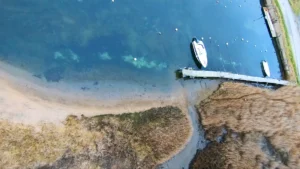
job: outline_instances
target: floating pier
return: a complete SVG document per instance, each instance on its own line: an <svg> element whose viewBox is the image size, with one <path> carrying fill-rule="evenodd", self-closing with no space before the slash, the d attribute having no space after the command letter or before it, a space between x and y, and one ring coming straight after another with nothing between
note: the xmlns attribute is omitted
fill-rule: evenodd
<svg viewBox="0 0 300 169"><path fill-rule="evenodd" d="M230 72L211 71L196 70L184 68L182 69L181 69L183 77L198 78L221 78L234 80L241 81L253 82L260 83L264 83L280 85L292 85L294 84L288 81L275 79L258 77L244 75L229 73Z"/></svg>
<svg viewBox="0 0 300 169"><path fill-rule="evenodd" d="M267 19L267 24L271 33L271 35L273 38L277 37L276 32L274 26L272 22L272 20L270 16L269 11L267 7L263 7L263 11L265 16L266 21Z"/></svg>

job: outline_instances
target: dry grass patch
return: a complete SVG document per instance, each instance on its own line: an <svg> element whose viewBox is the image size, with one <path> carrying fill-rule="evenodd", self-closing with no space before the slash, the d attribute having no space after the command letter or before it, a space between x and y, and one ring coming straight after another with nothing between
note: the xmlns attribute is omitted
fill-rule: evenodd
<svg viewBox="0 0 300 169"><path fill-rule="evenodd" d="M219 158L221 163L213 168L217 168L282 168L300 168L300 158L299 154L300 150L300 132L299 128L300 122L300 88L295 86L289 86L283 87L274 91L263 89L236 83L223 83L220 87L214 94L197 106L199 110L203 125L206 131L206 137L212 141L212 144L197 157L198 163L204 161L206 156L207 166L213 166L217 163L209 163L209 161L218 161ZM216 142L217 138L221 138L221 142ZM212 155L217 153L218 156Z"/></svg>
<svg viewBox="0 0 300 169"><path fill-rule="evenodd" d="M0 121L0 148L1 152L0 157L0 166L4 168L20 168L24 166L24 165L30 168L38 164L45 164L53 162L62 156L67 151L72 154L76 155L77 154L85 149L95 149L95 145L94 142L100 142L102 138L102 134L100 132L90 131L86 130L79 122L72 119L67 119L65 127L60 127L50 124L45 124L41 125L38 129L31 126L19 124L15 124L4 121Z"/></svg>
<svg viewBox="0 0 300 169"><path fill-rule="evenodd" d="M37 128L32 126L12 123L5 121L0 121L0 168L41 168L45 169L62 168L80 168L84 169L101 168L120 168L124 169L139 168L153 168L163 160L171 155L185 143L190 133L190 126L188 120L181 110L175 107L154 108L144 112L116 115L104 115L93 117L83 117L69 116L61 127L50 124L43 124Z"/></svg>
<svg viewBox="0 0 300 169"><path fill-rule="evenodd" d="M147 166L151 168L166 159L184 143L188 137L190 132L189 123L187 118L181 111L180 109L173 107L166 107L162 108L157 108L151 109L142 113L131 113L119 115L111 115L94 117L87 121L86 126L93 131L104 129L110 136L110 140L117 143L119 138L127 143L119 144L126 151L130 154L134 154L134 156L129 157L136 163L131 166ZM119 156L117 151L111 151L111 156ZM128 157L121 157L124 158L128 158Z"/></svg>

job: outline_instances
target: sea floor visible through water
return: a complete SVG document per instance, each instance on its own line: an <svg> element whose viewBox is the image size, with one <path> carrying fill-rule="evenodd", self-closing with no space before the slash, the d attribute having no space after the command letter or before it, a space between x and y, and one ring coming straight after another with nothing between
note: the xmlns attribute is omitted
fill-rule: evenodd
<svg viewBox="0 0 300 169"><path fill-rule="evenodd" d="M44 122L61 123L69 114L91 116L102 114L112 114L142 111L154 107L161 107L169 105L174 105L186 110L190 107L190 119L194 128L193 134L189 142L178 155L169 161L165 165L180 167L186 167L193 155L199 147L199 138L204 134L198 135L198 120L193 108L198 98L206 97L211 90L216 88L220 82L198 79L185 81L176 77L176 70L183 67L201 68L193 57L190 42L194 36L204 41L208 54L208 67L203 70L225 71L263 77L260 62L265 59L269 62L272 78L281 79L280 65L261 10L260 0L227 0L221 1L199 0L184 1L158 0L141 0L133 2L128 0L102 1L95 0L65 1L10 0L0 2L0 20L4 22L0 32L2 43L0 47L0 90L1 109L0 118L16 122L34 124ZM178 162L181 157L187 159L182 163ZM189 150L194 152L188 155Z"/></svg>
<svg viewBox="0 0 300 169"><path fill-rule="evenodd" d="M260 0L247 0L243 1L237 0L211 1L206 0L176 1L166 0L162 2L157 0L143 0L134 2L126 0L118 1L100 1L96 0L84 1L36 1L32 0L24 1L11 0L1 2L0 11L0 20L4 21L1 28L0 37L3 43L0 47L0 59L5 62L29 71L34 76L45 80L51 83L61 82L66 83L87 81L93 84L98 82L103 83L135 83L155 86L163 89L176 83L175 71L180 68L187 67L200 68L192 54L190 43L193 37L203 40L206 46L208 54L208 66L205 70L225 71L263 77L260 62L266 59L269 64L272 78L281 79L280 65L262 13ZM92 88L92 86L85 84L83 90Z"/></svg>
<svg viewBox="0 0 300 169"><path fill-rule="evenodd" d="M180 84L174 85L173 88L168 87L164 90L151 85L123 82L116 83L107 81L106 83L101 82L95 83L74 83L70 84L61 82L57 83L50 83L34 77L29 73L21 69L2 63L0 63L0 73L1 93L0 91L1 109L0 118L3 119L23 123L36 124L40 122L51 122L59 124L69 115L82 115L90 116L104 114L115 114L142 111L155 107L163 107L169 105L175 105L184 107L184 98L182 94Z"/></svg>
<svg viewBox="0 0 300 169"><path fill-rule="evenodd" d="M145 87L134 84L119 84L124 86L123 90L120 90L120 86L111 84L102 84L102 88L98 90L91 88L90 90L88 84L85 85L86 89L81 89L82 84L72 86L75 88L70 88L69 84L57 83L51 84L31 76L28 72L11 66L6 64L0 63L0 81L1 87L0 98L1 102L0 109L1 109L0 118L11 122L35 125L43 123L53 123L58 125L62 125L62 123L68 115L83 116L94 116L104 114L116 114L143 111L154 107L175 106L180 108L188 117L192 128L192 132L187 143L182 146L178 151L174 152L179 154L172 154L172 158L167 161L159 167L164 168L180 169L183 167L187 168L194 155L199 148L201 149L206 146L206 141L204 138L204 134L199 123L197 113L194 107L197 103L206 98L220 85L220 80L179 80L177 84L165 91L157 90L152 86ZM89 84L93 87L100 84ZM186 160L177 160L182 158ZM115 89L114 93L110 92Z"/></svg>

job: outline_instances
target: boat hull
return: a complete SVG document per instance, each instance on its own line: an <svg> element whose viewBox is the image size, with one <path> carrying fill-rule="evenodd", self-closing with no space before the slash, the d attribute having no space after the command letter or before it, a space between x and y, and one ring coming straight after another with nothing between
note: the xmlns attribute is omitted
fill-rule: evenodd
<svg viewBox="0 0 300 169"><path fill-rule="evenodd" d="M203 42L195 38L194 37L192 41L192 45L194 52L195 56L200 64L205 68L207 67L207 54L206 49Z"/></svg>
<svg viewBox="0 0 300 169"><path fill-rule="evenodd" d="M270 71L268 63L266 61L262 61L262 65L264 74L265 76L270 77Z"/></svg>

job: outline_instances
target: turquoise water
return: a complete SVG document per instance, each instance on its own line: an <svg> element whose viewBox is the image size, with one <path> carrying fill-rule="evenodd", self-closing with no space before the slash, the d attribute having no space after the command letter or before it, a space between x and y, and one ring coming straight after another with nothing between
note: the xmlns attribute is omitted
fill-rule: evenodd
<svg viewBox="0 0 300 169"><path fill-rule="evenodd" d="M194 36L204 40L208 54L208 65L207 70L219 70L256 76L263 76L260 63L263 59L269 62L272 78L281 78L280 66L263 16L259 0L223 0L219 1L209 0L141 0L137 1L127 0L73 0L0 0L0 20L1 24L0 33L1 42L0 49L0 58L4 61L23 68L29 71L38 78L44 78L50 82L56 82L62 80L80 81L85 80L97 81L106 80L115 80L145 82L171 84L176 79L174 71L179 68L188 66L196 68L197 66L191 52L190 43Z"/></svg>

